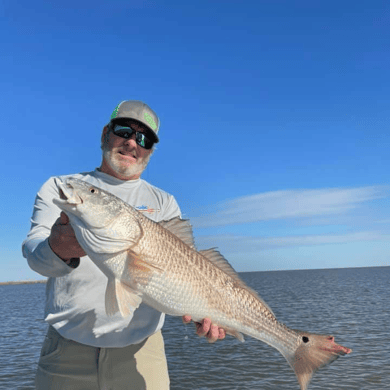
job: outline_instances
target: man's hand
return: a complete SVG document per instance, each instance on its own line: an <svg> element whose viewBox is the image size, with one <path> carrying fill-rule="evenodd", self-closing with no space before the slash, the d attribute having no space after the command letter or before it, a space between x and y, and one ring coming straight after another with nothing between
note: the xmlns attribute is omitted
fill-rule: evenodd
<svg viewBox="0 0 390 390"><path fill-rule="evenodd" d="M213 343L219 339L224 339L226 335L226 331L222 328L218 328L217 324L212 324L210 318L204 318L201 323L195 322L196 327L197 329L196 333L201 337L207 337L209 342ZM186 315L181 318L185 324L191 322L191 315Z"/></svg>
<svg viewBox="0 0 390 390"><path fill-rule="evenodd" d="M68 264L69 264L72 258L79 258L85 256L86 254L79 244L77 240L73 229L69 222L68 216L62 211L61 214L54 224L51 230L51 233L48 240L50 246L54 253Z"/></svg>

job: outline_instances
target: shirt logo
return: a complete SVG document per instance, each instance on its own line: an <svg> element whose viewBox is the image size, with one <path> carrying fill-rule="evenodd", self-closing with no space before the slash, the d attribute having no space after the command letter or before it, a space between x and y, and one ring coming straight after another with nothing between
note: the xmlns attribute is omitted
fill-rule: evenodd
<svg viewBox="0 0 390 390"><path fill-rule="evenodd" d="M148 213L150 214L156 212L160 212L160 209L154 209L144 205L140 205L142 206L136 206L135 208L139 211L144 213Z"/></svg>

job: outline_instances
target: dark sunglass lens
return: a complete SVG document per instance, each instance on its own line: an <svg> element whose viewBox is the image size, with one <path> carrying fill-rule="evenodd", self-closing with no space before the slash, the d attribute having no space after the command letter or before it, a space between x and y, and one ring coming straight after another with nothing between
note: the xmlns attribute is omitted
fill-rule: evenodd
<svg viewBox="0 0 390 390"><path fill-rule="evenodd" d="M152 147L153 143L144 133L137 132L136 134L136 138L137 144L146 149L150 149Z"/></svg>
<svg viewBox="0 0 390 390"><path fill-rule="evenodd" d="M136 140L138 145L144 148L145 148L145 138L146 138L144 134L137 132L136 135Z"/></svg>
<svg viewBox="0 0 390 390"><path fill-rule="evenodd" d="M114 134L120 137L127 139L131 138L133 131L130 129L129 131L124 129L114 130Z"/></svg>
<svg viewBox="0 0 390 390"><path fill-rule="evenodd" d="M131 138L134 133L136 134L136 143L140 146L146 149L151 149L153 145L153 141L148 138L146 134L134 130L130 127L124 127L120 128L114 128L113 133L117 136L127 139Z"/></svg>

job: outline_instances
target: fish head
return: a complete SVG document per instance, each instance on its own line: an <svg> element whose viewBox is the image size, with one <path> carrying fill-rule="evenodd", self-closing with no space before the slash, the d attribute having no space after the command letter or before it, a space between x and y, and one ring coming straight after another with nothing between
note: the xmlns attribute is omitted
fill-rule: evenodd
<svg viewBox="0 0 390 390"><path fill-rule="evenodd" d="M59 181L57 184L59 188L60 198L54 198L53 202L66 213L71 221L76 222L88 229L100 229L108 226L115 219L119 216L122 210L122 202L110 193L82 180L74 178L68 178L64 181Z"/></svg>
<svg viewBox="0 0 390 390"><path fill-rule="evenodd" d="M299 337L300 348L312 349L316 349L325 353L328 353L335 356L340 356L348 354L352 352L351 349L340 345L335 342L334 336L330 335L325 335L310 333L308 332L298 331Z"/></svg>

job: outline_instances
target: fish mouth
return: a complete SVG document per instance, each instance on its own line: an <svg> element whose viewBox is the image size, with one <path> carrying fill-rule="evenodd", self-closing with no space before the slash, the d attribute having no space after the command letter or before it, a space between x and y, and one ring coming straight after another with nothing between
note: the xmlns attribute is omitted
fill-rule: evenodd
<svg viewBox="0 0 390 390"><path fill-rule="evenodd" d="M65 200L69 199L68 198L65 194L61 188L59 188L60 199Z"/></svg>
<svg viewBox="0 0 390 390"><path fill-rule="evenodd" d="M322 350L343 356L352 352L352 349L343 346L336 343L335 344L334 337L330 335L327 339L327 343L323 346L319 348L322 349Z"/></svg>
<svg viewBox="0 0 390 390"><path fill-rule="evenodd" d="M74 206L79 205L83 203L83 201L80 197L76 192L74 187L68 182L64 183L59 181L58 185L60 198L58 199L59 198L52 200L58 205L72 205Z"/></svg>

